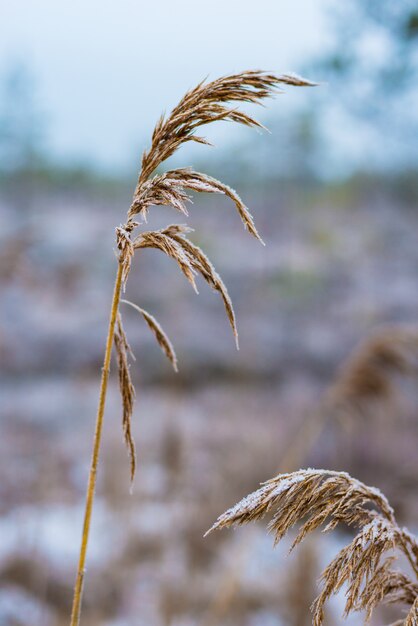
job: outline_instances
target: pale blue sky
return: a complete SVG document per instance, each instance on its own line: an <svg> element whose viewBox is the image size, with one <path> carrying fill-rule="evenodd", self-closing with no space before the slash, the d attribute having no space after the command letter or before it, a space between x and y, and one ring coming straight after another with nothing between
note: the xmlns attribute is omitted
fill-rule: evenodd
<svg viewBox="0 0 418 626"><path fill-rule="evenodd" d="M328 40L326 9L332 0L213 0L206 2L187 0L143 2L139 0L12 0L0 0L0 71L15 61L26 62L36 77L38 99L49 120L49 144L56 154L64 158L89 160L109 167L123 167L136 155L161 111L172 107L185 91L207 74L211 77L248 68L259 68L277 71L298 71L303 63ZM286 107L292 102L293 95L286 98ZM272 108L283 106L280 100Z"/></svg>

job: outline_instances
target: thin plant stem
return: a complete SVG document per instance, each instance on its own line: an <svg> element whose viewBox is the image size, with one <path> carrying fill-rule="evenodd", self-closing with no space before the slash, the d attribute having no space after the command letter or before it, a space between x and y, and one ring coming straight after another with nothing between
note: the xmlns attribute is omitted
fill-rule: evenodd
<svg viewBox="0 0 418 626"><path fill-rule="evenodd" d="M153 130L151 147L143 153L138 181L127 217L127 222L116 229L117 247L120 253L109 324L93 447L93 451L86 498L84 522L78 569L74 592L71 626L79 626L86 556L94 498L112 346L114 339L118 357L119 379L123 408L122 424L131 460L131 471L132 479L135 469L135 451L130 429L135 394L129 371L127 356L129 345L118 316L121 286L126 284L135 250L154 247L176 260L182 272L195 288L195 274L200 274L209 285L221 295L236 341L238 337L232 304L225 286L209 260L199 247L188 241L186 235L191 230L185 225L173 224L162 230L143 232L138 236L131 237L133 230L142 224L133 220L136 215L145 218L150 207L154 205L172 206L187 216L186 202L190 200L187 191L191 191L224 194L232 200L245 227L253 236L260 239L249 211L235 191L218 180L189 168L179 168L160 174L155 173L159 166L183 144L190 141L207 144L205 139L194 134L197 128L221 119L233 121L249 127L262 127L260 123L248 115L226 105L227 102L258 102L274 93L274 88L280 85L313 86L311 82L293 75L278 76L260 71L247 71L207 83L203 82L184 96L168 117L162 116ZM176 370L177 362L172 346L164 332L153 317L145 311L139 309L163 350Z"/></svg>
<svg viewBox="0 0 418 626"><path fill-rule="evenodd" d="M78 626L80 622L80 615L86 558L95 491L101 441L104 414L110 368L110 362L113 343L116 318L119 306L122 278L122 264L119 262L114 288L108 330L104 360L101 379L100 393L96 421L92 456L87 489L82 536L77 574L74 590L72 612L70 626Z"/></svg>

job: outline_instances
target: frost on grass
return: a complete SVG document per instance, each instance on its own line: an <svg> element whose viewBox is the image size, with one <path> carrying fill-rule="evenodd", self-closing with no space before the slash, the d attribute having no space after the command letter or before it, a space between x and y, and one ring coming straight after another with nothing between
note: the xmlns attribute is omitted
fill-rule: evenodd
<svg viewBox="0 0 418 626"><path fill-rule="evenodd" d="M261 519L271 510L273 517L267 528L273 533L275 543L281 540L288 531L295 526L299 527L292 549L300 543L307 534L320 527L326 532L331 531L341 524L353 527L358 531L351 543L340 551L321 575L322 589L313 606L313 620L315 626L322 626L324 618L324 606L331 596L339 592L343 585L347 586L345 610L345 617L352 611L364 610L368 620L377 604L397 602L413 606L409 611L414 612L414 602L418 586L407 576L391 568L396 555L403 554L408 560L414 573L418 575L418 545L416 539L408 532L398 526L391 506L379 489L367 486L344 472L308 469L276 476L221 515L209 531L242 524Z"/></svg>

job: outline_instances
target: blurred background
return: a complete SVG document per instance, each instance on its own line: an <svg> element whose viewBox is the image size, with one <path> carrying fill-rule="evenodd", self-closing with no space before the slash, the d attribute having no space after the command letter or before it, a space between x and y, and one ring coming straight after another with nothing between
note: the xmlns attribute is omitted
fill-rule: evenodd
<svg viewBox="0 0 418 626"><path fill-rule="evenodd" d="M218 514L277 472L310 466L345 470L385 491L401 522L417 530L417 369L394 374L389 394L367 394L363 409L328 410L320 420L322 399L353 348L386 324L414 325L418 317L417 175L418 167L418 7L413 0L292 1L262 0L139 3L132 0L59 2L0 2L0 583L0 625L60 626L68 623L115 262L114 228L125 220L143 151L158 117L200 80L247 69L298 72L322 84L314 89L288 91L255 113L272 134L221 124L205 133L217 148L198 146L181 150L168 166L194 165L237 189L255 217L266 248L246 235L232 205L224 198L197 197L188 222L196 231L192 239L204 248L228 286L237 313L241 348L237 353L220 299L202 283L197 298L171 261L151 250L136 257L126 297L155 314L175 345L181 371L174 375L137 313L126 309L123 322L137 360L131 369L137 392L134 425L139 467L132 496L129 492L129 465L123 442L116 370L113 364L84 598L84 626L218 626L304 626L310 624L309 608L321 569L353 534L318 535L289 557L287 543L274 550L264 525L202 537ZM178 221L172 209L151 209L150 228ZM344 598L331 602L326 623L340 625ZM399 611L376 615L376 624L399 618ZM347 622L362 624L362 615Z"/></svg>

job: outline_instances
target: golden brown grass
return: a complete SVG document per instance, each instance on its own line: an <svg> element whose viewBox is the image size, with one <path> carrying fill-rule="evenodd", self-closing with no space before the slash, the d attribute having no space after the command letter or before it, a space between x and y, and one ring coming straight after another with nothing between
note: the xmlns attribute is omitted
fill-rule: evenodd
<svg viewBox="0 0 418 626"><path fill-rule="evenodd" d="M256 103L273 94L279 85L309 86L314 84L299 77L287 75L277 76L258 71L248 71L240 74L224 77L209 83L203 82L186 94L167 118L161 117L153 131L151 147L143 153L141 170L126 224L116 228L117 243L120 254L119 261L122 268L122 282L125 289L134 253L147 248L158 249L176 261L182 273L197 292L196 277L198 273L221 296L238 347L238 335L234 311L226 287L210 261L200 248L191 242L187 236L193 230L184 224L172 224L161 230L143 231L133 234L140 224L135 220L138 216L146 221L150 206L169 205L187 216L186 203L192 200L186 191L225 194L233 201L243 224L252 235L261 241L249 211L237 193L225 184L203 173L194 171L190 168L181 168L154 175L155 170L183 144L190 141L207 144L203 137L195 134L197 129L212 122L222 120L231 121L252 127L262 127L258 121L234 107L227 106L231 102L247 102ZM177 364L171 344L162 329L151 316L140 309L160 345L164 345L166 353ZM132 395L124 392L121 386L124 409L124 422L132 417Z"/></svg>
<svg viewBox="0 0 418 626"><path fill-rule="evenodd" d="M271 511L273 516L268 528L274 535L275 544L283 538L291 528L299 524L299 530L291 549L295 547L310 533L324 525L324 532L334 530L340 523L357 528L357 534L348 546L342 549L327 567L321 576L322 588L312 607L314 626L322 626L324 618L324 606L331 596L337 593L346 585L346 595L345 616L354 611L364 610L368 622L375 607L381 604L401 603L409 607L404 625L418 624L418 542L405 528L399 528L392 508L386 498L378 489L367 486L344 472L308 469L279 475L263 484L261 488L251 494L220 516L209 531L243 524L261 519ZM413 578L394 568L394 561L400 554L407 558Z"/></svg>
<svg viewBox="0 0 418 626"><path fill-rule="evenodd" d="M324 394L317 409L308 414L296 436L285 449L280 461L280 472L296 469L303 460L308 450L318 438L327 422L337 417L343 420L371 415L378 402L391 407L396 394L396 377L414 374L417 370L418 327L400 324L383 327L362 342L343 363L338 372L335 380ZM401 572L395 571L387 567L390 557L388 563L377 570L364 592L363 600L365 604L402 601L402 596L407 604L412 604L418 592L418 585ZM229 579L234 581L234 594L237 590L239 571L234 567L231 571L227 572L221 586L229 584ZM220 612L216 600L209 616L208 623L217 623ZM228 606L224 600L221 611L226 612ZM242 542L248 545L248 537ZM232 595L227 599L230 603Z"/></svg>
<svg viewBox="0 0 418 626"><path fill-rule="evenodd" d="M135 398L135 389L132 382L130 374L130 368L128 360L128 355L134 358L123 327L120 313L118 313L114 337L114 342L117 355L117 359L119 376L119 384L123 408L122 424L126 445L129 453L131 474L131 480L134 477L136 468L136 460L135 445L132 434L131 425L131 419Z"/></svg>
<svg viewBox="0 0 418 626"><path fill-rule="evenodd" d="M171 342L170 340L158 322L151 314L128 300L122 299L121 302L128 304L141 314L155 338L162 351L166 355L176 373L178 370L177 357Z"/></svg>
<svg viewBox="0 0 418 626"><path fill-rule="evenodd" d="M281 456L278 471L287 472L297 469L306 459L309 449L313 447L322 433L327 423L338 418L344 422L371 414L378 402L393 410L393 401L397 392L396 377L410 375L417 373L418 359L418 328L412 325L398 324L383 327L361 342L341 365L334 381L325 392L317 407L313 411L309 411L295 435L285 447ZM234 564L221 578L218 591L203 623L206 626L218 623L227 610L239 589L240 567ZM240 554L244 549L248 554L251 538L245 537L236 554ZM230 590L227 595L225 589Z"/></svg>
<svg viewBox="0 0 418 626"><path fill-rule="evenodd" d="M270 96L282 85L309 86L313 84L299 77L287 75L278 76L260 71L247 71L208 82L203 82L186 94L168 117L162 116L154 129L150 148L144 152L137 184L126 223L116 228L116 240L119 253L106 345L87 493L82 538L71 620L71 626L79 625L84 574L99 458L102 429L109 374L112 345L116 346L123 411L122 425L130 459L132 481L135 473L135 450L131 430L131 422L135 394L129 371L128 355L130 350L122 325L119 309L121 290L125 289L135 252L148 248L158 249L174 259L182 272L196 290L195 277L199 273L209 285L221 295L236 341L238 336L233 308L225 286L205 254L185 236L191 231L185 225L172 225L157 231L143 231L135 236L134 231L142 224L135 219L145 220L151 206L160 205L170 206L187 216L186 204L190 199L188 191L224 194L232 200L245 227L255 237L260 239L250 212L236 192L225 184L207 175L188 168L179 168L161 174L154 171L184 143L191 141L208 145L207 140L195 131L210 123L221 120L231 121L251 127L262 127L259 122L229 103L258 103ZM172 362L176 363L171 345L162 329L150 315L138 307L158 342Z"/></svg>

